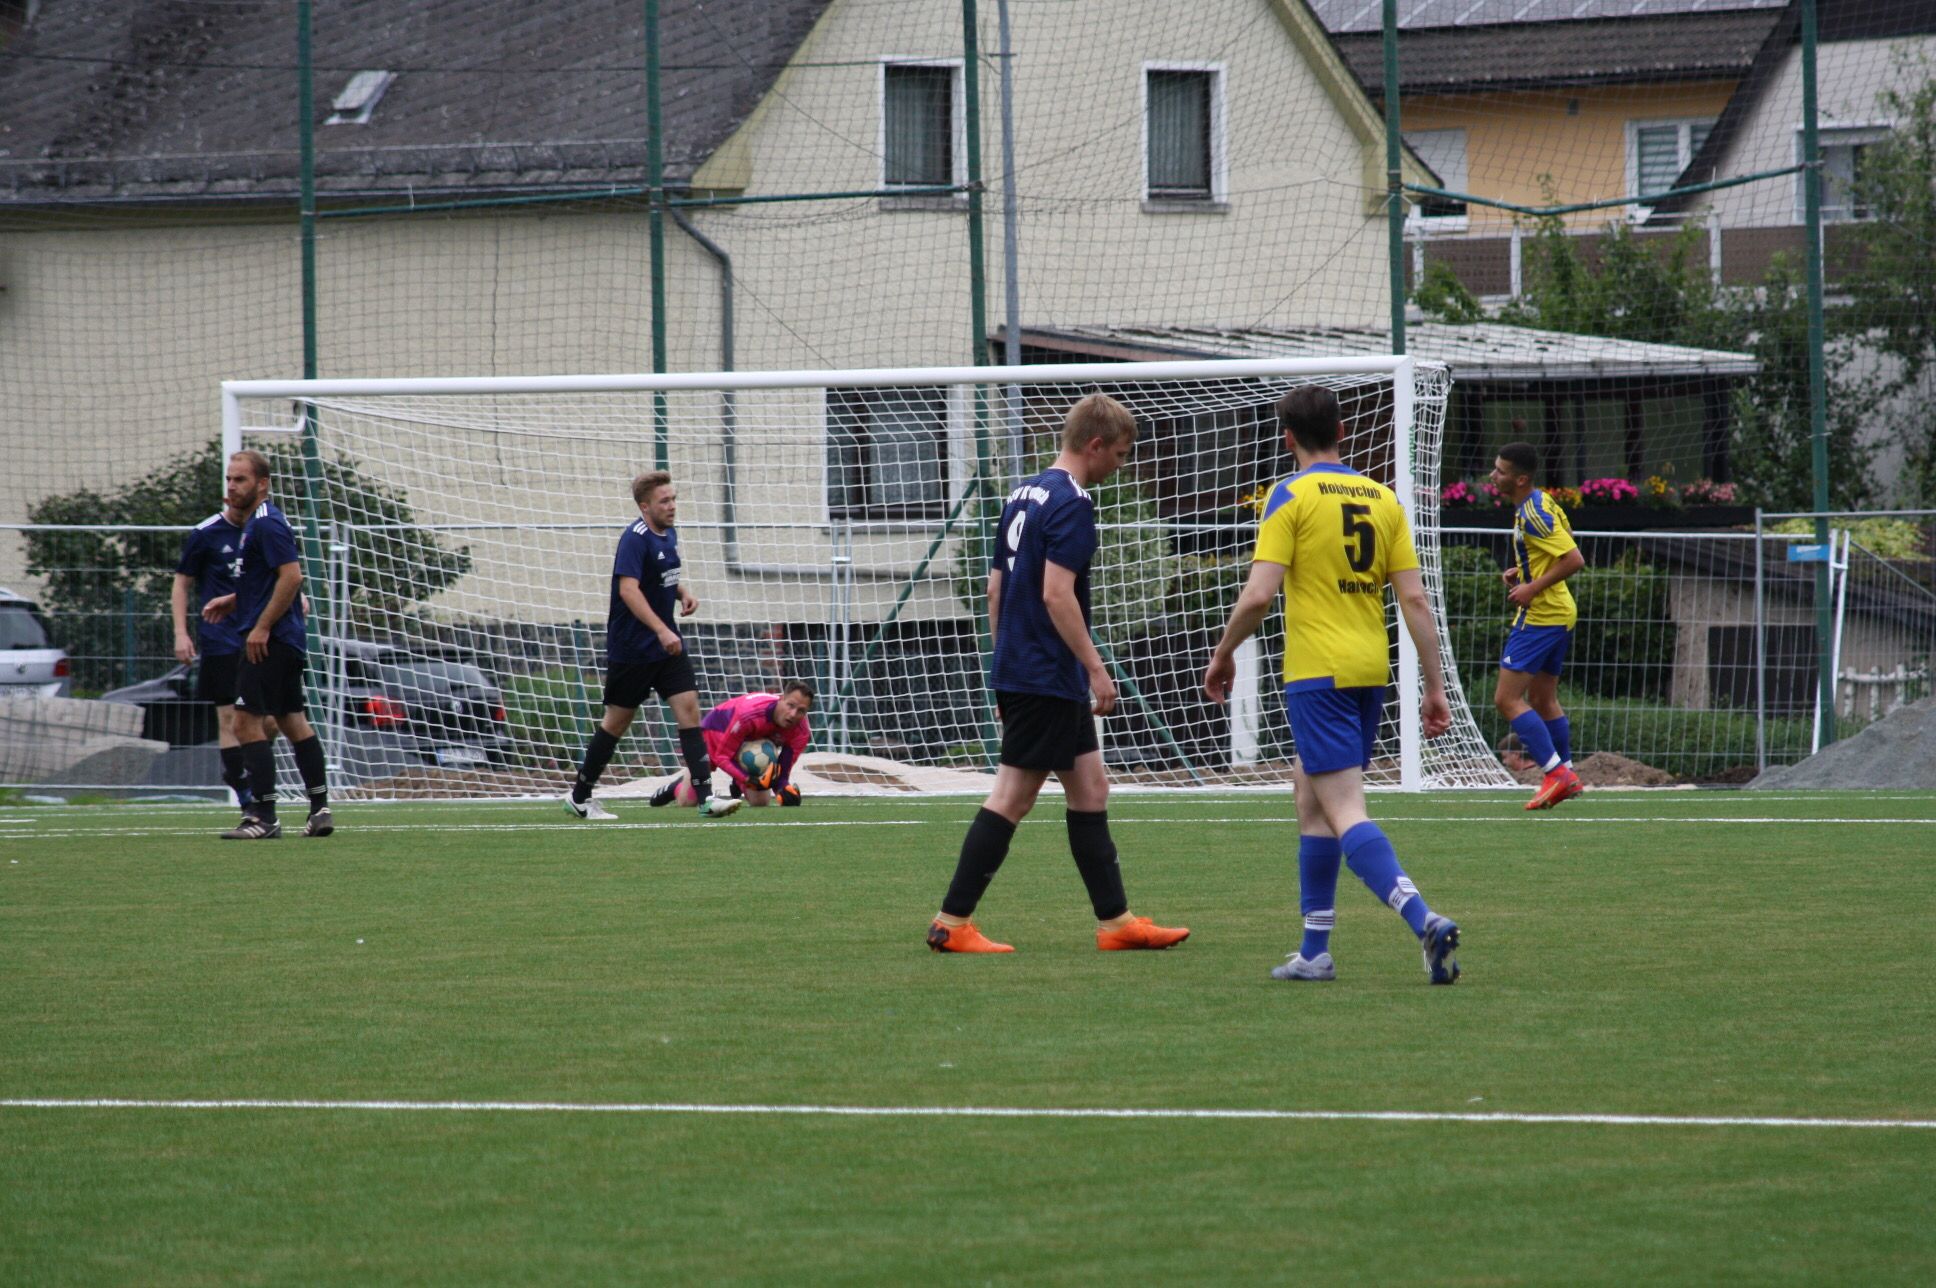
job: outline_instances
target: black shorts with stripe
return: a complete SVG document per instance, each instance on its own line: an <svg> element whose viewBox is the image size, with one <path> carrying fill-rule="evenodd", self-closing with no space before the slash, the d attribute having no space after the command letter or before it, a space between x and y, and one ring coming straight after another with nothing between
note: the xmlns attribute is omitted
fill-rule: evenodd
<svg viewBox="0 0 1936 1288"><path fill-rule="evenodd" d="M271 640L263 662L251 662L244 655L237 666L235 685L235 705L237 709L254 715L279 717L306 710L303 683L307 653L280 641Z"/></svg>

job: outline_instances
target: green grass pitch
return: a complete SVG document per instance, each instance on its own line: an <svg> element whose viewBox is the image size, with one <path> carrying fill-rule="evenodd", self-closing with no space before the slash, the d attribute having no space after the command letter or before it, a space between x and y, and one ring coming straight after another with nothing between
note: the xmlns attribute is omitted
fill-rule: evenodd
<svg viewBox="0 0 1936 1288"><path fill-rule="evenodd" d="M1339 889L1336 984L1275 984L1266 973L1298 940L1295 839L1288 796L1116 796L1111 813L1134 909L1196 932L1167 954L1101 954L1052 798L1025 825L977 920L1015 955L941 958L922 943L975 801L826 799L713 823L621 802L619 825L573 824L555 804L339 807L335 838L223 845L226 810L0 805L0 1102L0 1258L0 1283L739 1282L802 1283L1929 1283L1936 1280L1936 794L1595 793L1546 815L1524 815L1517 795L1380 796L1373 805L1426 898L1465 927L1461 983L1432 989L1401 922L1346 873ZM966 1116L674 1112L665 1106L1341 1111L1499 1116L1480 1119ZM22 1106L19 1100L438 1102L449 1109ZM1552 1122L1537 1115L1846 1119L1841 1125ZM624 1112L513 1111L505 1105L661 1106Z"/></svg>

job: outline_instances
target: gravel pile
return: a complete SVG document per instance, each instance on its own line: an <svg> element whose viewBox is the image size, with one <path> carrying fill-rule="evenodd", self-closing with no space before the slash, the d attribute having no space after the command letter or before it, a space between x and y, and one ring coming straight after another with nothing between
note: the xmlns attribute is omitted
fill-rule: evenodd
<svg viewBox="0 0 1936 1288"><path fill-rule="evenodd" d="M1748 789L1884 788L1907 789L1936 789L1936 697L1905 706L1859 732L1794 765L1770 769L1748 784Z"/></svg>

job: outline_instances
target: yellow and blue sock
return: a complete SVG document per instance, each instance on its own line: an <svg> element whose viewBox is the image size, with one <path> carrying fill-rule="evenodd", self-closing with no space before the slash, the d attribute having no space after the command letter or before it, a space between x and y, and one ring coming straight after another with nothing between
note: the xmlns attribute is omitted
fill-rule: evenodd
<svg viewBox="0 0 1936 1288"><path fill-rule="evenodd" d="M1365 885L1404 919L1415 935L1423 936L1426 923L1431 914L1425 900L1400 866L1391 843L1376 823L1368 820L1351 828L1340 840L1346 863Z"/></svg>
<svg viewBox="0 0 1936 1288"><path fill-rule="evenodd" d="M1342 854L1340 841L1334 836L1299 835L1300 902L1303 919L1303 937L1299 952L1308 961L1328 951L1328 942L1335 923L1335 895Z"/></svg>

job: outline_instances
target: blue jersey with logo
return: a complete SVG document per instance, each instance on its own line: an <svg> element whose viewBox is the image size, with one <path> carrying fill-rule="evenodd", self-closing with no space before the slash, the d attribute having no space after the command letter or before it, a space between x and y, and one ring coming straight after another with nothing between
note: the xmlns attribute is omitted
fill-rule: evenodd
<svg viewBox="0 0 1936 1288"><path fill-rule="evenodd" d="M1052 562L1075 573L1075 589L1085 626L1091 621L1089 567L1098 543L1094 505L1088 493L1065 471L1051 468L1013 489L1002 512L993 567L1003 575L991 678L994 689L1084 701L1091 696L1083 665L1058 634L1043 599L1047 563Z"/></svg>
<svg viewBox="0 0 1936 1288"><path fill-rule="evenodd" d="M619 541L611 577L607 635L607 663L651 662L668 656L656 633L633 614L619 595L620 578L636 578L649 606L665 625L678 634L676 607L681 565L676 528L656 533L642 517L626 528Z"/></svg>
<svg viewBox="0 0 1936 1288"><path fill-rule="evenodd" d="M199 617L199 609L211 600L235 592L243 526L231 523L224 512L218 512L201 522L187 535L175 571L196 580L197 598L189 609ZM204 656L217 657L242 652L243 639L232 614L216 624L201 619L198 630L199 650Z"/></svg>
<svg viewBox="0 0 1936 1288"><path fill-rule="evenodd" d="M245 636L252 630L272 596L280 566L301 562L298 547L287 518L272 502L264 501L252 514L243 529L238 548L240 559L235 575L237 600L232 619L238 633ZM300 650L306 650L305 622L300 591L283 614L270 628L270 638Z"/></svg>

